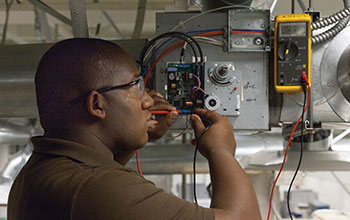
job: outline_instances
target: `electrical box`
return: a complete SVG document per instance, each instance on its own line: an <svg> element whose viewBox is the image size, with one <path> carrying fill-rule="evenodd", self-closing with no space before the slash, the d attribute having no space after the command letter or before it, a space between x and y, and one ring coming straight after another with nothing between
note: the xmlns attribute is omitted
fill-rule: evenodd
<svg viewBox="0 0 350 220"><path fill-rule="evenodd" d="M274 55L274 83L276 91L282 93L284 92L289 93L302 92L302 75L306 74L310 83L311 57L311 17L306 14L291 14L289 15L278 15L275 19L275 32Z"/></svg>
<svg viewBox="0 0 350 220"><path fill-rule="evenodd" d="M203 107L217 112L227 117L234 126L235 130L246 131L252 130L257 131L269 130L269 98L268 84L269 64L270 30L270 15L268 11L238 9L234 12L222 11L199 15L199 12L179 13L156 13L156 27L157 35L167 32L190 17L199 16L178 27L176 31L190 33L192 37L205 36L207 37L198 41L206 58L203 69L201 86L205 93L203 101ZM164 95L171 104L179 104L183 108L187 108L185 99L177 95L169 97L170 93L169 74L179 72L168 68L170 64L179 64L182 47L178 47L168 52L157 64L155 78L155 87L157 91ZM170 129L182 130L189 126L185 117L181 114ZM185 52L184 64L193 64L193 53L188 48ZM158 56L168 48L177 43L170 41L158 51ZM234 30L228 37L227 32L229 26ZM206 32L216 31L215 35L206 36ZM228 41L238 46L230 49ZM254 43L254 39L259 37L263 40ZM183 100L178 103L173 103L174 97L176 101ZM197 91L198 96L203 92ZM241 43L236 44L236 40ZM186 91L190 91L188 86ZM238 22L234 21L239 18ZM188 96L188 92L184 97Z"/></svg>

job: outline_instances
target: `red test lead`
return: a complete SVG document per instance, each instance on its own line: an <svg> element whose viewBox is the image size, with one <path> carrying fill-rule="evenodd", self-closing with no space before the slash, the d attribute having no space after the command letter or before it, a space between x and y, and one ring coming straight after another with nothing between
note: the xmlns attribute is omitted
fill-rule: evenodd
<svg viewBox="0 0 350 220"><path fill-rule="evenodd" d="M171 111L163 110L153 110L155 111L150 111L152 115L165 115L169 113ZM180 110L176 110L178 113L179 114L182 112Z"/></svg>

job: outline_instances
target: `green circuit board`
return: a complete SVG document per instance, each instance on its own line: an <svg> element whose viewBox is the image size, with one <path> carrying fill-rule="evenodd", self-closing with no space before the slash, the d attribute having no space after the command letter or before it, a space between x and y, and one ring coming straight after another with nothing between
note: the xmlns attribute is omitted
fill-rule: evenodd
<svg viewBox="0 0 350 220"><path fill-rule="evenodd" d="M181 64L177 63L167 63L167 75L168 79L167 86L167 95L169 103L176 107L177 109L182 110L188 113L193 113L194 108L203 107L203 93L198 90L196 90L197 86L201 84L201 78L198 74L197 68L196 64L190 63Z"/></svg>

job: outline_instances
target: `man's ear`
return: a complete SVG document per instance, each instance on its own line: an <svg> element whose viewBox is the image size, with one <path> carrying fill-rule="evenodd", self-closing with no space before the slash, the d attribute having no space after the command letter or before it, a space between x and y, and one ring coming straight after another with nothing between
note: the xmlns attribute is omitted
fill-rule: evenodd
<svg viewBox="0 0 350 220"><path fill-rule="evenodd" d="M88 94L86 103L87 105L87 109L90 115L91 115L100 119L104 119L106 117L106 113L104 104L104 100L102 95L96 91L92 91Z"/></svg>

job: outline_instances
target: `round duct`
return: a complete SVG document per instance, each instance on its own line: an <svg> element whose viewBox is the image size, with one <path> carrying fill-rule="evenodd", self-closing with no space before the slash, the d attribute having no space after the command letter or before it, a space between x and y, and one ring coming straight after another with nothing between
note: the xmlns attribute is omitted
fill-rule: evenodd
<svg viewBox="0 0 350 220"><path fill-rule="evenodd" d="M350 42L347 40L350 39L350 27L346 27L334 40L332 40L329 44L326 49L322 58L321 67L321 83L323 95L326 97L328 103L333 110L342 120L346 122L350 122L350 55Z"/></svg>

